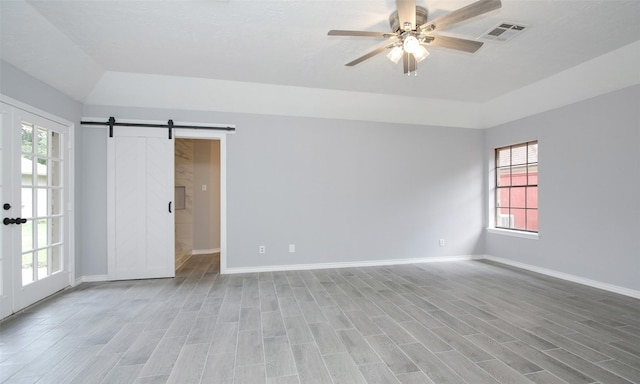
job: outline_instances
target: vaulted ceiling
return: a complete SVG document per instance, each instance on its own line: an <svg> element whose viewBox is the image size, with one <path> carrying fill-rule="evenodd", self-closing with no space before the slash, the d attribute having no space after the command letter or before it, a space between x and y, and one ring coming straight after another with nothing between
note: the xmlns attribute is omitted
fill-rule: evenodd
<svg viewBox="0 0 640 384"><path fill-rule="evenodd" d="M403 75L401 64L394 64L381 54L354 67L344 67L346 63L384 43L380 38L326 36L329 29L390 31L388 17L396 8L395 0L365 0L354 1L310 0L103 1L95 0L43 1L2 1L0 5L1 36L0 57L5 61L80 101L86 102L106 76L119 73L170 76L174 78L197 79L353 92L477 104L487 103L624 47L632 47L631 57L640 57L637 43L640 39L640 0L503 0L501 9L445 30L441 34L483 41L485 45L473 55L436 47L428 47L431 55L418 65L416 76ZM469 4L470 0L418 0L417 4L427 8L431 19ZM502 22L516 23L526 28L508 42L485 40L482 36Z"/></svg>

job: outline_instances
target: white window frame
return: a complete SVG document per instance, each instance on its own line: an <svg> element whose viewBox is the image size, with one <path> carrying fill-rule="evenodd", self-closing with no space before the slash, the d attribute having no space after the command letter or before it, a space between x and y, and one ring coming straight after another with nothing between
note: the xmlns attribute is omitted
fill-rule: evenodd
<svg viewBox="0 0 640 384"><path fill-rule="evenodd" d="M501 148L509 145L508 143L507 145L497 146L491 149L489 156L487 177L488 177L488 181L487 185L489 185L487 197L487 203L488 211L486 232L492 234L534 240L538 240L540 236L540 230L537 232L531 232L518 230L514 229L498 228L495 227L496 201L495 202L496 186L496 181L495 152L496 148ZM530 140L522 141L524 143L534 141L540 142L539 138Z"/></svg>

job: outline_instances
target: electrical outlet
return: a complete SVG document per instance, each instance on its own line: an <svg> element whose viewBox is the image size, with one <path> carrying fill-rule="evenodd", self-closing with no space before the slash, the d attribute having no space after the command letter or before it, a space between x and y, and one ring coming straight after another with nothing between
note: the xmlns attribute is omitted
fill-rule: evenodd
<svg viewBox="0 0 640 384"><path fill-rule="evenodd" d="M444 247L445 245L445 239L439 239L439 245L440 247Z"/></svg>
<svg viewBox="0 0 640 384"><path fill-rule="evenodd" d="M204 191L207 191L207 185L203 184L201 188L203 192Z"/></svg>
<svg viewBox="0 0 640 384"><path fill-rule="evenodd" d="M289 253L295 253L295 244L289 244Z"/></svg>
<svg viewBox="0 0 640 384"><path fill-rule="evenodd" d="M262 254L266 253L266 247L264 245L260 245L262 246L259 246L259 253Z"/></svg>

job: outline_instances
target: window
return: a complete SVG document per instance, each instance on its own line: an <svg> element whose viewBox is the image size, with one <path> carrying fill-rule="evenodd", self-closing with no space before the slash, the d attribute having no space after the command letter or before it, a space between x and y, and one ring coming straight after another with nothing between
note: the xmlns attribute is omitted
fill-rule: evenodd
<svg viewBox="0 0 640 384"><path fill-rule="evenodd" d="M496 177L495 184L495 227L499 228L531 232L538 232L538 141L519 144L495 149L495 173Z"/></svg>

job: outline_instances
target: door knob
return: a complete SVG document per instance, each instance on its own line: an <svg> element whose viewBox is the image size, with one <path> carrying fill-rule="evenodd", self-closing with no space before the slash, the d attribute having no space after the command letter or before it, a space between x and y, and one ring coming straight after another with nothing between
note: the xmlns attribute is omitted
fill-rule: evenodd
<svg viewBox="0 0 640 384"><path fill-rule="evenodd" d="M7 210L11 209L11 205L8 203L4 203L3 208L5 210Z"/></svg>
<svg viewBox="0 0 640 384"><path fill-rule="evenodd" d="M27 222L27 219L21 218L4 218L3 220L3 224L6 225L15 224L19 225Z"/></svg>

